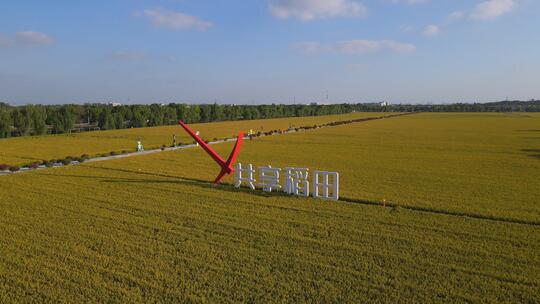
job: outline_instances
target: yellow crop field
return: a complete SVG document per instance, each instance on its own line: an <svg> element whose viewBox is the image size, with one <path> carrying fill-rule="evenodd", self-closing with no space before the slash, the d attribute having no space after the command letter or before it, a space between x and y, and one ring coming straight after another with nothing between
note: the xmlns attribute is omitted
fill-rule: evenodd
<svg viewBox="0 0 540 304"><path fill-rule="evenodd" d="M434 114L423 113L244 141L238 161L244 164L305 167L340 172L342 201L334 202L233 188L231 176L220 187L210 183L219 170L209 157L198 148L0 176L0 302L215 302L469 302L539 302L540 273L540 208L538 204L540 169L540 115L520 114ZM224 157L231 151L232 142L213 146ZM388 200L386 207L378 203Z"/></svg>
<svg viewBox="0 0 540 304"><path fill-rule="evenodd" d="M319 129L280 136L267 137L245 142L237 161L245 164L252 163L255 167L269 165L283 168L288 166L337 171L341 174L341 194L343 199L372 201L376 203L384 200L400 205L435 211L514 221L520 221L540 223L540 186L540 162L538 156L540 133L540 115L476 114L429 114L425 113ZM139 164L136 168L146 172L161 172L166 175L211 180L220 170L202 150L195 149L148 156L148 159L162 160L147 168ZM225 157L232 148L232 143L214 146ZM138 158L131 158L121 164L138 164ZM187 158L197 161L182 161Z"/></svg>
<svg viewBox="0 0 540 304"><path fill-rule="evenodd" d="M238 161L251 162L257 165L292 166L339 171L342 176L342 196L346 198L378 201L387 200L398 204L433 210L494 218L540 222L540 115L478 114L430 114L426 113L323 129L315 131L269 139L263 139L255 145L246 147Z"/></svg>
<svg viewBox="0 0 540 304"><path fill-rule="evenodd" d="M146 149L157 149L163 145L171 146L173 133L177 136L177 143L190 143L193 141L178 125L157 127L124 129L120 130L100 131L70 134L0 139L0 164L21 165L36 161L64 158L69 156L76 157L85 154L92 156L104 153L127 151L134 151L138 140L141 140ZM238 131L248 132L249 130L265 132L272 130L283 130L293 127L327 123L339 120L346 120L387 115L389 113L357 113L309 117L299 117L272 119L196 124L190 126L195 130L199 130L203 138L209 140L216 138L235 137Z"/></svg>

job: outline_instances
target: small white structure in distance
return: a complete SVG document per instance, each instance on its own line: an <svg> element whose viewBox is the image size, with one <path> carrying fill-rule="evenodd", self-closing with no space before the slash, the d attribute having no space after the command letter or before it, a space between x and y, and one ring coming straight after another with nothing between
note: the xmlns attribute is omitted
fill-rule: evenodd
<svg viewBox="0 0 540 304"><path fill-rule="evenodd" d="M144 151L144 148L141 141L139 141L141 140L137 141L137 152L141 152Z"/></svg>

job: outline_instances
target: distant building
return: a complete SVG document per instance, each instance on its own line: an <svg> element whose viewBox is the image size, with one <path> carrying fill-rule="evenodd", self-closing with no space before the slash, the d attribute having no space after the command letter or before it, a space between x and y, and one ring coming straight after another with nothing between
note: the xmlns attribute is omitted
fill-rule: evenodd
<svg viewBox="0 0 540 304"><path fill-rule="evenodd" d="M388 102L384 101L383 101L378 104L382 107L385 107L389 105Z"/></svg>
<svg viewBox="0 0 540 304"><path fill-rule="evenodd" d="M117 107L122 105L123 104L116 102L111 102L113 101L109 102L106 104L113 107Z"/></svg>

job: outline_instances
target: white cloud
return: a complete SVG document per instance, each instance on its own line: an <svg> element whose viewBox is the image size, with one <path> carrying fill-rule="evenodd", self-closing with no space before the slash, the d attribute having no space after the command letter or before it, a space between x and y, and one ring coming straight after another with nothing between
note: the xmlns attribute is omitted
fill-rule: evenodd
<svg viewBox="0 0 540 304"><path fill-rule="evenodd" d="M461 11L457 11L450 13L447 17L447 21L451 22L462 19L466 16L465 12Z"/></svg>
<svg viewBox="0 0 540 304"><path fill-rule="evenodd" d="M327 46L325 46L317 42L300 42L293 45L294 48L305 53L311 54L323 52L328 50Z"/></svg>
<svg viewBox="0 0 540 304"><path fill-rule="evenodd" d="M15 34L15 41L20 44L27 45L44 45L51 44L54 40L49 36L45 34L40 32L30 31L20 31Z"/></svg>
<svg viewBox="0 0 540 304"><path fill-rule="evenodd" d="M348 41L344 41L332 44L323 44L316 42L303 42L294 44L294 48L308 54L323 53L327 52L349 54L360 54L373 53L381 51L388 50L395 52L412 52L416 50L416 47L412 44L399 42L392 40L350 40Z"/></svg>
<svg viewBox="0 0 540 304"><path fill-rule="evenodd" d="M516 1L514 0L488 0L477 4L474 10L470 15L471 19L483 20L487 20L496 18L509 12L515 7Z"/></svg>
<svg viewBox="0 0 540 304"><path fill-rule="evenodd" d="M6 35L0 34L0 47L5 47L5 48L9 47L22 46L34 46L45 45L53 43L53 39L49 36L43 33L34 31L19 31L14 34L12 38Z"/></svg>
<svg viewBox="0 0 540 304"><path fill-rule="evenodd" d="M271 14L276 18L283 19L295 18L304 21L310 21L316 19L321 19L337 17L355 17L364 16L367 12L367 8L362 4L358 2L350 0L269 0L269 9Z"/></svg>
<svg viewBox="0 0 540 304"><path fill-rule="evenodd" d="M349 40L351 41L346 41L338 43L332 46L333 50L342 53L351 54L355 54L368 53L375 52L381 50L382 45L381 41L367 40Z"/></svg>
<svg viewBox="0 0 540 304"><path fill-rule="evenodd" d="M205 21L193 16L185 14L180 12L162 9L158 8L159 9L145 9L141 14L149 19L152 24L156 27L163 27L175 30L195 29L202 30L206 30L213 25L211 22Z"/></svg>
<svg viewBox="0 0 540 304"><path fill-rule="evenodd" d="M438 36L441 32L441 26L447 26L462 19L467 18L475 20L488 20L493 19L510 12L517 4L517 0L484 0L477 4L471 12L459 11L455 11L449 14L441 25L429 25L424 28L423 34L426 36Z"/></svg>
<svg viewBox="0 0 540 304"><path fill-rule="evenodd" d="M423 32L425 36L437 36L439 33L440 35L440 28L436 25L427 25Z"/></svg>

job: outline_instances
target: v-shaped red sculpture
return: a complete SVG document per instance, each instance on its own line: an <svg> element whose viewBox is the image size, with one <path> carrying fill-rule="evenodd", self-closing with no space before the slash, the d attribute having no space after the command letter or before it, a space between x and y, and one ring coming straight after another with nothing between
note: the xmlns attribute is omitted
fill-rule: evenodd
<svg viewBox="0 0 540 304"><path fill-rule="evenodd" d="M240 148L243 138L243 133L239 132L235 145L231 153L226 161L218 154L207 144L188 127L183 121L179 120L179 123L186 131L210 156L221 168L221 171L214 181L216 184L220 182L223 177L227 174L228 175L234 172L232 165L236 158Z"/></svg>

